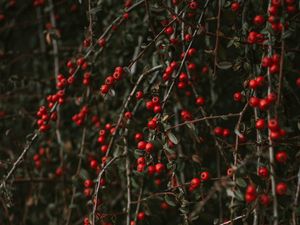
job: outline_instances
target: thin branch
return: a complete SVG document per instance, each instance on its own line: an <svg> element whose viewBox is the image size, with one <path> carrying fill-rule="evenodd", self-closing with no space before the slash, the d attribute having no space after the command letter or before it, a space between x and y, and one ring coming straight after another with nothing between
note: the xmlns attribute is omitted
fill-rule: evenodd
<svg viewBox="0 0 300 225"><path fill-rule="evenodd" d="M203 121L217 119L226 119L232 117L239 117L240 115L240 113L228 113L230 114L219 115L211 116L207 116L195 119L178 124L175 125L167 129L166 132L170 131L171 130L185 125L198 123Z"/></svg>
<svg viewBox="0 0 300 225"><path fill-rule="evenodd" d="M292 218L293 225L297 225L298 223L298 219L296 219L300 216L298 215L297 214L297 208L299 203L300 187L300 166L299 168L297 178L298 179L297 183L296 194L295 192L295 197L293 205L293 209Z"/></svg>
<svg viewBox="0 0 300 225"><path fill-rule="evenodd" d="M111 160L107 162L98 175L97 180L95 191L94 202L92 216L92 225L95 225L95 219L98 199L98 194L100 187L100 181L104 173L116 160L121 158L122 157L127 155L123 154L112 158Z"/></svg>
<svg viewBox="0 0 300 225"><path fill-rule="evenodd" d="M268 128L268 133L269 151L269 155L270 169L271 189L272 196L273 200L273 217L274 221L273 225L278 225L278 206L276 192L275 170L274 167L275 162L274 157L274 153L273 142L271 138L271 132ZM268 93L269 95L272 91L271 82L271 78L269 70L268 70L267 74L268 82ZM269 109L267 113L267 118L268 122L268 124L271 119L271 113ZM271 56L272 54L272 47L270 46L268 50L268 56ZM271 42L271 35L269 32L269 38Z"/></svg>
<svg viewBox="0 0 300 225"><path fill-rule="evenodd" d="M216 38L214 52L214 65L213 74L213 78L217 77L216 76L218 61L219 42L220 25L221 16L222 0L218 0L218 10L217 21Z"/></svg>
<svg viewBox="0 0 300 225"><path fill-rule="evenodd" d="M33 145L34 141L36 140L38 136L38 131L34 132L32 137L28 140L25 146L25 147L22 152L19 156L17 160L14 163L12 167L7 174L1 183L0 188L0 189L4 187L6 182L12 175L18 166L24 158L27 153L32 145Z"/></svg>

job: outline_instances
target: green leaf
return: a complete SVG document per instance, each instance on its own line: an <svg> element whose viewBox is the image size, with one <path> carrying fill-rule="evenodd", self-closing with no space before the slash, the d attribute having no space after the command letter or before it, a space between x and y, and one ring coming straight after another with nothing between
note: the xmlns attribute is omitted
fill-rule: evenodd
<svg viewBox="0 0 300 225"><path fill-rule="evenodd" d="M245 180L241 178L237 178L236 181L237 185L241 187L246 187L247 185L246 181Z"/></svg>
<svg viewBox="0 0 300 225"><path fill-rule="evenodd" d="M171 196L167 195L166 194L164 198L168 205L172 206L176 206L176 204L173 200Z"/></svg>
<svg viewBox="0 0 300 225"><path fill-rule="evenodd" d="M294 33L290 30L285 31L282 35L282 39L286 39L292 35Z"/></svg>
<svg viewBox="0 0 300 225"><path fill-rule="evenodd" d="M195 127L193 123L188 123L186 124L191 130L195 131Z"/></svg>
<svg viewBox="0 0 300 225"><path fill-rule="evenodd" d="M89 178L89 174L85 169L81 169L79 173L79 176L83 179L85 180Z"/></svg>
<svg viewBox="0 0 300 225"><path fill-rule="evenodd" d="M179 143L178 140L174 134L170 132L168 132L167 135L171 142L175 144L175 145Z"/></svg>
<svg viewBox="0 0 300 225"><path fill-rule="evenodd" d="M231 68L233 65L231 62L227 61L223 61L218 63L217 62L217 67L220 69L226 70Z"/></svg>
<svg viewBox="0 0 300 225"><path fill-rule="evenodd" d="M134 151L134 155L136 159L141 156L143 156L144 153L142 153L144 152L138 149L135 149Z"/></svg>
<svg viewBox="0 0 300 225"><path fill-rule="evenodd" d="M168 148L170 147L166 147L164 148L168 153L172 154L175 153L175 150Z"/></svg>
<svg viewBox="0 0 300 225"><path fill-rule="evenodd" d="M241 191L240 190L236 190L238 191L235 191L235 197L237 200L244 201L244 197Z"/></svg>

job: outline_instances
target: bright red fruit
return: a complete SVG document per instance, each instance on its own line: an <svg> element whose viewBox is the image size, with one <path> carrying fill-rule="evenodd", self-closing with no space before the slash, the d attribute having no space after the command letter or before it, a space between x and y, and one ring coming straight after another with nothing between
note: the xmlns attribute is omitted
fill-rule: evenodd
<svg viewBox="0 0 300 225"><path fill-rule="evenodd" d="M269 172L267 168L268 167L259 167L258 171L258 175L263 178L267 178L269 174Z"/></svg>
<svg viewBox="0 0 300 225"><path fill-rule="evenodd" d="M275 156L276 161L279 163L286 163L287 159L287 155L286 151L278 151Z"/></svg>
<svg viewBox="0 0 300 225"><path fill-rule="evenodd" d="M237 2L233 2L231 5L231 10L234 12L238 11L240 7L240 4Z"/></svg>
<svg viewBox="0 0 300 225"><path fill-rule="evenodd" d="M258 119L256 122L255 126L257 127L255 128L261 130L265 128L265 123L264 119Z"/></svg>
<svg viewBox="0 0 300 225"><path fill-rule="evenodd" d="M287 191L287 184L283 182L281 182L277 184L276 187L276 193L279 195L285 195Z"/></svg>
<svg viewBox="0 0 300 225"><path fill-rule="evenodd" d="M141 221L145 219L145 213L143 212L139 212L137 216L137 219Z"/></svg>

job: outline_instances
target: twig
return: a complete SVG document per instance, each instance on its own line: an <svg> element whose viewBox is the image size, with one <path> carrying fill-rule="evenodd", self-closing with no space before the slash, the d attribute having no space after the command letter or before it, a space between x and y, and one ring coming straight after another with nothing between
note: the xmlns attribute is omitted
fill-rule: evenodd
<svg viewBox="0 0 300 225"><path fill-rule="evenodd" d="M284 33L284 25L283 27L281 39L281 48L280 61L280 65L279 78L278 91L277 89L278 96L276 104L277 108L279 107L281 99L282 86L283 78L284 75L283 74L284 61L285 51L285 41L283 37Z"/></svg>
<svg viewBox="0 0 300 225"><path fill-rule="evenodd" d="M107 162L98 175L97 180L95 191L94 198L94 202L92 216L92 225L95 225L95 220L97 205L98 198L98 194L100 187L100 182L97 181L100 181L104 173L110 165L112 165L114 161L121 158L122 157L126 155L124 154L117 156L112 158L111 160Z"/></svg>
<svg viewBox="0 0 300 225"><path fill-rule="evenodd" d="M126 175L127 185L127 205L126 214L127 212L126 221L126 225L130 225L131 206L131 178L130 159L128 150L127 141L125 137L124 138L124 153L126 156Z"/></svg>
<svg viewBox="0 0 300 225"><path fill-rule="evenodd" d="M175 125L167 129L166 132L168 132L168 131L188 124L193 124L204 121L208 120L219 119L223 119L233 117L239 117L240 115L240 113L231 113L229 114L219 115L211 116L207 116L195 119L178 124Z"/></svg>
<svg viewBox="0 0 300 225"><path fill-rule="evenodd" d="M82 157L85 148L85 144L87 128L85 126L83 129L81 140L80 150L79 154L79 158L75 175L75 177L78 177L80 173L82 162ZM67 214L66 225L69 225L71 220L72 210L74 208L70 207L68 210ZM74 203L76 191L76 186L73 186L72 193L71 201L70 202L69 206L73 205Z"/></svg>
<svg viewBox="0 0 300 225"><path fill-rule="evenodd" d="M272 196L273 200L273 215L274 221L273 225L278 225L278 206L276 192L275 170L274 167L275 160L274 159L274 152L273 143L271 137L271 132L272 131L268 130L268 134L269 150L269 155L270 169L271 189ZM271 78L269 70L268 70L267 74L268 82L268 93L269 95L272 91L271 82ZM269 122L271 118L271 114L270 110L268 110L267 115L268 122ZM270 46L268 50L268 56L271 56L272 52L272 47ZM271 42L271 35L269 32L269 39Z"/></svg>
<svg viewBox="0 0 300 225"><path fill-rule="evenodd" d="M33 144L35 140L36 140L38 136L38 131L34 132L32 137L27 142L25 146L25 147L22 152L18 158L14 163L12 167L7 174L1 183L0 188L0 189L4 187L6 182L12 175L18 166L24 158L30 148Z"/></svg>
<svg viewBox="0 0 300 225"><path fill-rule="evenodd" d="M135 215L134 221L137 222L137 216L139 212L141 203L142 201L141 202L143 192L144 184L144 179L142 179L140 190L137 202L136 210Z"/></svg>
<svg viewBox="0 0 300 225"><path fill-rule="evenodd" d="M219 225L224 225L232 223L232 222L243 218L247 216L245 215L240 215L242 216L238 216L232 219L221 224Z"/></svg>
<svg viewBox="0 0 300 225"><path fill-rule="evenodd" d="M297 177L298 179L296 192L294 201L293 205L293 209L292 218L293 225L297 225L298 224L297 220L298 222L297 218L300 216L297 216L297 208L299 201L298 203L300 191L300 168L299 168Z"/></svg>
<svg viewBox="0 0 300 225"><path fill-rule="evenodd" d="M239 142L240 130L239 132L241 121L242 123L242 119L245 113L247 108L248 108L248 102L247 102L240 113L239 114L239 118L236 125L235 130L236 136L235 141L235 145L233 153L234 163L233 167L237 168L238 160L238 152ZM234 207L233 209L234 201L235 197L233 196L232 195L231 202L231 220L233 220L234 212ZM235 173L233 173L233 177L232 179L234 183L234 188L233 186L234 190L236 186L236 177Z"/></svg>
<svg viewBox="0 0 300 225"><path fill-rule="evenodd" d="M216 38L214 52L214 61L213 78L217 77L216 76L216 74L218 62L218 58L219 42L219 38L220 26L221 12L222 4L222 0L218 0L218 10L217 21Z"/></svg>
<svg viewBox="0 0 300 225"><path fill-rule="evenodd" d="M180 65L174 78L170 86L165 95L164 100L163 98L162 108L164 108L167 101L175 84L176 79L178 78L182 70L186 60L188 53L188 52L192 45L195 39L196 34L197 34L199 29L195 29L192 35L192 38L185 52L182 60L181 61ZM207 0L204 6L204 8L199 18L197 23L200 24L201 24L202 20L204 17L205 9L206 9L208 5L210 0Z"/></svg>
<svg viewBox="0 0 300 225"><path fill-rule="evenodd" d="M60 117L61 119L60 112L60 106L58 105L56 109L57 114L56 127L56 133L57 141L60 147L60 162L62 168L64 164L64 144L62 140L60 129ZM56 79L56 83L58 83L59 65L59 55L58 40L57 42L56 38L52 38L52 46L54 58L54 72ZM50 16L50 20L52 25L56 30L56 23L54 9L53 0L49 0Z"/></svg>

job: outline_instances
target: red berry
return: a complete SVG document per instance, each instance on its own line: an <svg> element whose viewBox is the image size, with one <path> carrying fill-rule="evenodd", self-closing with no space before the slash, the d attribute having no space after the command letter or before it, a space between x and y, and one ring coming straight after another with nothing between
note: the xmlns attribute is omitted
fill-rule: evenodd
<svg viewBox="0 0 300 225"><path fill-rule="evenodd" d="M255 126L257 127L255 128L261 130L265 128L265 123L264 119L258 119L256 122Z"/></svg>
<svg viewBox="0 0 300 225"><path fill-rule="evenodd" d="M202 74L207 74L209 70L208 66L204 66L201 71Z"/></svg>
<svg viewBox="0 0 300 225"><path fill-rule="evenodd" d="M145 151L148 153L151 153L153 151L154 147L154 145L152 143L148 142L145 147Z"/></svg>
<svg viewBox="0 0 300 225"><path fill-rule="evenodd" d="M253 185L251 184L247 186L246 193L248 194L255 195L256 193L256 187Z"/></svg>
<svg viewBox="0 0 300 225"><path fill-rule="evenodd" d="M143 92L141 91L137 91L136 94L136 99L138 100L142 98L143 98Z"/></svg>
<svg viewBox="0 0 300 225"><path fill-rule="evenodd" d="M287 159L287 155L286 151L278 151L275 156L276 161L279 163L286 163Z"/></svg>
<svg viewBox="0 0 300 225"><path fill-rule="evenodd" d="M156 105L155 107L154 105L153 112L156 113L161 113L162 111L162 109L160 105Z"/></svg>
<svg viewBox="0 0 300 225"><path fill-rule="evenodd" d="M98 164L97 160L91 160L90 162L90 166L92 169L96 169L98 165Z"/></svg>
<svg viewBox="0 0 300 225"><path fill-rule="evenodd" d="M108 150L108 145L102 145L101 148L101 152L105 154Z"/></svg>
<svg viewBox="0 0 300 225"><path fill-rule="evenodd" d="M273 64L270 68L269 70L270 74L274 74L279 72L279 66L277 64Z"/></svg>
<svg viewBox="0 0 300 225"><path fill-rule="evenodd" d="M258 172L258 176L259 176L263 178L267 178L269 174L268 169L265 167L259 167Z"/></svg>
<svg viewBox="0 0 300 225"><path fill-rule="evenodd" d="M287 191L287 184L283 182L279 182L276 186L276 193L279 195L285 195Z"/></svg>
<svg viewBox="0 0 300 225"><path fill-rule="evenodd" d="M192 116L190 112L186 110L182 110L181 113L181 117L184 121L188 121L192 119Z"/></svg>
<svg viewBox="0 0 300 225"><path fill-rule="evenodd" d="M265 21L264 17L262 15L258 15L254 17L253 22L255 25L262 25Z"/></svg>
<svg viewBox="0 0 300 225"><path fill-rule="evenodd" d="M156 167L151 165L148 167L148 175L150 176L154 175L156 171Z"/></svg>
<svg viewBox="0 0 300 225"><path fill-rule="evenodd" d="M256 97L255 98L254 96L250 98L249 101L249 105L252 107L257 107L259 105L260 99Z"/></svg>
<svg viewBox="0 0 300 225"><path fill-rule="evenodd" d="M249 88L254 89L256 89L258 87L258 83L257 80L253 79L249 81Z"/></svg>
<svg viewBox="0 0 300 225"><path fill-rule="evenodd" d="M161 163L157 163L155 166L155 170L157 174L158 174L162 173L165 169L165 165Z"/></svg>
<svg viewBox="0 0 300 225"><path fill-rule="evenodd" d="M214 134L219 136L223 135L223 128L219 127L216 127L214 130Z"/></svg>
<svg viewBox="0 0 300 225"><path fill-rule="evenodd" d="M137 147L139 150L144 150L146 146L147 143L144 141L139 141Z"/></svg>
<svg viewBox="0 0 300 225"><path fill-rule="evenodd" d="M160 208L165 210L169 208L170 207L168 203L164 201L164 203L163 201L160 205Z"/></svg>
<svg viewBox="0 0 300 225"><path fill-rule="evenodd" d="M201 97L198 97L196 100L196 104L200 106L203 106L205 103L205 98Z"/></svg>
<svg viewBox="0 0 300 225"><path fill-rule="evenodd" d="M188 56L191 57L198 51L194 48L190 48L188 51Z"/></svg>
<svg viewBox="0 0 300 225"><path fill-rule="evenodd" d="M268 128L272 131L277 131L279 128L279 124L277 119L270 119L268 123Z"/></svg>
<svg viewBox="0 0 300 225"><path fill-rule="evenodd" d="M232 167L228 168L226 172L227 174L227 176L231 177L232 176L234 172L232 168L230 168Z"/></svg>
<svg viewBox="0 0 300 225"><path fill-rule="evenodd" d="M297 87L300 87L300 77L296 79L296 83Z"/></svg>
<svg viewBox="0 0 300 225"><path fill-rule="evenodd" d="M278 54L273 54L272 56L272 60L274 64L279 64L280 62L281 56Z"/></svg>
<svg viewBox="0 0 300 225"><path fill-rule="evenodd" d="M259 201L262 205L267 206L269 205L271 200L268 194L263 194L259 196Z"/></svg>
<svg viewBox="0 0 300 225"><path fill-rule="evenodd" d="M105 84L101 86L101 90L100 90L102 94L107 94L110 88L109 85Z"/></svg>
<svg viewBox="0 0 300 225"><path fill-rule="evenodd" d="M134 139L135 137L135 141L141 141L143 138L143 134L141 133L136 133Z"/></svg>
<svg viewBox="0 0 300 225"><path fill-rule="evenodd" d="M125 115L126 119L131 119L132 117L132 112L128 111L126 113L125 111L124 117Z"/></svg>
<svg viewBox="0 0 300 225"><path fill-rule="evenodd" d="M259 109L261 110L265 110L269 107L270 103L268 100L269 99L260 99L259 104Z"/></svg>
<svg viewBox="0 0 300 225"><path fill-rule="evenodd" d="M223 135L222 133L223 137L229 137L231 133L229 129L228 130L227 128L223 130Z"/></svg>
<svg viewBox="0 0 300 225"><path fill-rule="evenodd" d="M210 173L206 171L202 172L200 176L201 178L201 180L205 181L209 180L210 176Z"/></svg>
<svg viewBox="0 0 300 225"><path fill-rule="evenodd" d="M262 60L261 64L262 62L262 67L270 67L272 64L272 59L269 57L264 57L263 56Z"/></svg>
<svg viewBox="0 0 300 225"><path fill-rule="evenodd" d="M143 172L145 168L145 164L138 164L137 167L137 171L141 173L142 172Z"/></svg>
<svg viewBox="0 0 300 225"><path fill-rule="evenodd" d="M170 26L165 29L165 33L170 36L171 35L172 35L174 31L173 27Z"/></svg>
<svg viewBox="0 0 300 225"><path fill-rule="evenodd" d="M267 95L267 98L270 103L272 103L276 101L277 99L277 94L275 93L271 93Z"/></svg>
<svg viewBox="0 0 300 225"><path fill-rule="evenodd" d="M186 82L188 79L188 75L186 73L182 72L179 76L179 81Z"/></svg>
<svg viewBox="0 0 300 225"><path fill-rule="evenodd" d="M92 195L92 191L91 188L85 188L84 190L84 194L86 197L90 197Z"/></svg>
<svg viewBox="0 0 300 225"><path fill-rule="evenodd" d="M100 47L104 47L106 43L106 42L105 38L100 38L97 42Z"/></svg>
<svg viewBox="0 0 300 225"><path fill-rule="evenodd" d="M152 130L156 129L157 127L157 120L152 119L152 121L151 119L148 123L148 128Z"/></svg>
<svg viewBox="0 0 300 225"><path fill-rule="evenodd" d="M129 17L129 13L124 13L123 16L123 17L126 21Z"/></svg>
<svg viewBox="0 0 300 225"><path fill-rule="evenodd" d="M146 162L144 157L139 157L137 160L137 164L144 164L145 166L145 162Z"/></svg>
<svg viewBox="0 0 300 225"><path fill-rule="evenodd" d="M278 140L281 136L279 132L277 131L271 131L270 136L271 139L274 140Z"/></svg>
<svg viewBox="0 0 300 225"><path fill-rule="evenodd" d="M187 85L186 82L179 82L177 85L178 89L182 89L181 90L186 88Z"/></svg>
<svg viewBox="0 0 300 225"><path fill-rule="evenodd" d="M240 7L240 4L237 2L233 2L231 5L231 10L234 12L238 11Z"/></svg>
<svg viewBox="0 0 300 225"><path fill-rule="evenodd" d="M278 11L278 8L272 5L272 7L271 5L268 9L268 13L269 11L270 15L274 15L273 16L277 15Z"/></svg>
<svg viewBox="0 0 300 225"><path fill-rule="evenodd" d="M140 220L140 221L145 219L145 213L143 212L139 212L137 216L137 219Z"/></svg>
<svg viewBox="0 0 300 225"><path fill-rule="evenodd" d="M147 101L146 103L146 107L148 110L152 110L153 109L155 104L151 101Z"/></svg>
<svg viewBox="0 0 300 225"><path fill-rule="evenodd" d="M258 76L256 79L258 87L259 86L263 86L265 81L264 77L262 76Z"/></svg>
<svg viewBox="0 0 300 225"><path fill-rule="evenodd" d="M187 34L184 36L184 40L188 42L192 40L192 35L191 34Z"/></svg>
<svg viewBox="0 0 300 225"><path fill-rule="evenodd" d="M174 61L173 60L170 64L170 65L173 70L177 68L178 66L178 62Z"/></svg>
<svg viewBox="0 0 300 225"><path fill-rule="evenodd" d="M195 1L191 1L189 5L189 8L193 10L196 10L198 7L198 3Z"/></svg>
<svg viewBox="0 0 300 225"><path fill-rule="evenodd" d="M245 195L245 199L246 203L250 203L254 201L256 199L256 195L251 195L253 194L246 193Z"/></svg>
<svg viewBox="0 0 300 225"><path fill-rule="evenodd" d="M233 97L234 101L240 102L242 100L243 96L241 92L238 92L234 93Z"/></svg>
<svg viewBox="0 0 300 225"><path fill-rule="evenodd" d="M92 187L93 183L93 181L89 179L88 179L84 181L84 187L88 188L91 187Z"/></svg>
<svg viewBox="0 0 300 225"><path fill-rule="evenodd" d="M280 7L281 5L281 0L272 0L271 3L272 5L276 7Z"/></svg>
<svg viewBox="0 0 300 225"><path fill-rule="evenodd" d="M84 65L83 64L85 61L83 57L79 57L81 58L78 58L76 62L78 66Z"/></svg>
<svg viewBox="0 0 300 225"><path fill-rule="evenodd" d="M194 189L200 186L201 180L198 178L193 178L190 183L190 187L193 189Z"/></svg>
<svg viewBox="0 0 300 225"><path fill-rule="evenodd" d="M173 67L169 66L165 69L165 74L170 75L171 75L174 70Z"/></svg>
<svg viewBox="0 0 300 225"><path fill-rule="evenodd" d="M159 97L155 96L152 98L152 101L154 105L158 105L160 100Z"/></svg>
<svg viewBox="0 0 300 225"><path fill-rule="evenodd" d="M196 64L193 63L189 63L188 66L188 70L191 71L196 70Z"/></svg>

